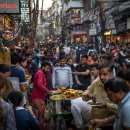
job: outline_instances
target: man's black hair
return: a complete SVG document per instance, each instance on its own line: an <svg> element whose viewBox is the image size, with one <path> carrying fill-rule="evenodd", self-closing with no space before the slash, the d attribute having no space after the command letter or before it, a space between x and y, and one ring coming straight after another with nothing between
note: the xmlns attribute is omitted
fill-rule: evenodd
<svg viewBox="0 0 130 130"><path fill-rule="evenodd" d="M103 59L107 59L105 60L110 61L112 59L112 55L110 54L102 54L100 57Z"/></svg>
<svg viewBox="0 0 130 130"><path fill-rule="evenodd" d="M26 52L25 57L33 56L32 55L32 53L30 52Z"/></svg>
<svg viewBox="0 0 130 130"><path fill-rule="evenodd" d="M94 68L99 69L99 64L98 63L94 63L90 65L90 68Z"/></svg>
<svg viewBox="0 0 130 130"><path fill-rule="evenodd" d="M104 68L108 68L108 71L111 72L113 71L114 65L109 63L102 63L104 64L99 64L98 70L99 68L99 70Z"/></svg>
<svg viewBox="0 0 130 130"><path fill-rule="evenodd" d="M27 58L25 57L20 57L19 59L19 63L27 61Z"/></svg>
<svg viewBox="0 0 130 130"><path fill-rule="evenodd" d="M81 59L84 58L88 59L86 58L88 58L87 54L85 54L81 56Z"/></svg>
<svg viewBox="0 0 130 130"><path fill-rule="evenodd" d="M20 106L21 103L24 97L22 93L18 91L14 91L10 93L8 97L8 100L12 103L14 107Z"/></svg>
<svg viewBox="0 0 130 130"><path fill-rule="evenodd" d="M108 80L104 83L104 87L105 91L108 91L109 90L115 93L117 93L121 91L125 92L126 93L130 92L129 91L129 87L126 82L126 81L120 78L116 77L112 78Z"/></svg>
<svg viewBox="0 0 130 130"><path fill-rule="evenodd" d="M3 73L11 71L10 70L10 66L6 64L0 64L0 72Z"/></svg>
<svg viewBox="0 0 130 130"><path fill-rule="evenodd" d="M117 77L121 78L129 82L130 84L130 70L124 71L125 70L121 70L117 73Z"/></svg>
<svg viewBox="0 0 130 130"><path fill-rule="evenodd" d="M59 60L59 61L66 58L64 55L60 55Z"/></svg>
<svg viewBox="0 0 130 130"><path fill-rule="evenodd" d="M19 64L19 57L17 53L16 52L12 52L14 53L11 53L11 64L16 65L18 62Z"/></svg>
<svg viewBox="0 0 130 130"><path fill-rule="evenodd" d="M42 67L50 66L51 68L51 64L47 61L42 61L41 66Z"/></svg>

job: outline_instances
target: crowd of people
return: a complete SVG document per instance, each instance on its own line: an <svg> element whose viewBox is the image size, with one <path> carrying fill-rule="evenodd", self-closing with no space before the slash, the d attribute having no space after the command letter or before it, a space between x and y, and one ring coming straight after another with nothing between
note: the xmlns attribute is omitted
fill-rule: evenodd
<svg viewBox="0 0 130 130"><path fill-rule="evenodd" d="M114 130L130 130L130 115L129 111L130 103L130 95L129 91L130 85L130 43L120 45L114 44L108 44L105 46L93 44L71 44L67 45L53 44L50 45L46 44L40 48L30 48L29 46L19 47L14 47L10 48L11 54L11 65L4 64L0 64L0 108L0 130L46 130L45 125L45 119L44 115L46 106L46 95L52 95L55 90L61 87L77 89L78 90L83 90L84 92L81 97L71 100L71 110L75 124L76 128L81 130L85 130L90 124L94 128L100 128L104 126L112 126Z"/></svg>

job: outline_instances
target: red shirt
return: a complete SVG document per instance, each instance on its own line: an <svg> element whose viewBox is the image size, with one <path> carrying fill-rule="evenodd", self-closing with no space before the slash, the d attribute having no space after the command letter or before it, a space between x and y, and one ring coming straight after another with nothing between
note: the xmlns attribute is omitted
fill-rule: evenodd
<svg viewBox="0 0 130 130"><path fill-rule="evenodd" d="M34 78L33 84L32 99L32 100L35 99L44 99L46 93L50 92L49 91L46 86L46 80L44 72L40 69L36 74Z"/></svg>

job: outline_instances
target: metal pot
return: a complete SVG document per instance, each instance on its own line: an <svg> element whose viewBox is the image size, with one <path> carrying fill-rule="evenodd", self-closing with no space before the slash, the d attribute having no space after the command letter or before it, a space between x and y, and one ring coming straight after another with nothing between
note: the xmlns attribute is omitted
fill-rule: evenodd
<svg viewBox="0 0 130 130"><path fill-rule="evenodd" d="M61 114L65 111L68 111L68 107L72 106L71 105L71 101L69 100L64 99L62 100L52 100L52 103L53 113L57 114Z"/></svg>
<svg viewBox="0 0 130 130"><path fill-rule="evenodd" d="M53 112L56 114L62 114L62 104L63 100L52 100L52 104Z"/></svg>

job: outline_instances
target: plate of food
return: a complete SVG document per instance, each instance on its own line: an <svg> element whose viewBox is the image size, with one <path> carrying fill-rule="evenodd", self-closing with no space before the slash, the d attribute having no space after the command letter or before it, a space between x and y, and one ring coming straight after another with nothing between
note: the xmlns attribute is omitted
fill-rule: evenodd
<svg viewBox="0 0 130 130"><path fill-rule="evenodd" d="M52 100L58 101L66 99L65 95L61 94L57 95L53 95L49 98Z"/></svg>
<svg viewBox="0 0 130 130"><path fill-rule="evenodd" d="M62 87L58 88L56 91L55 89L55 94L61 94L65 92L65 87Z"/></svg>
<svg viewBox="0 0 130 130"><path fill-rule="evenodd" d="M67 99L74 99L78 97L79 97L78 90L72 89L67 89L63 94L65 95Z"/></svg>
<svg viewBox="0 0 130 130"><path fill-rule="evenodd" d="M78 90L78 94L81 95L85 92L82 90Z"/></svg>
<svg viewBox="0 0 130 130"><path fill-rule="evenodd" d="M87 101L87 105L88 104L93 107L98 107L99 106L98 102L94 103L92 100L88 100L90 101Z"/></svg>

